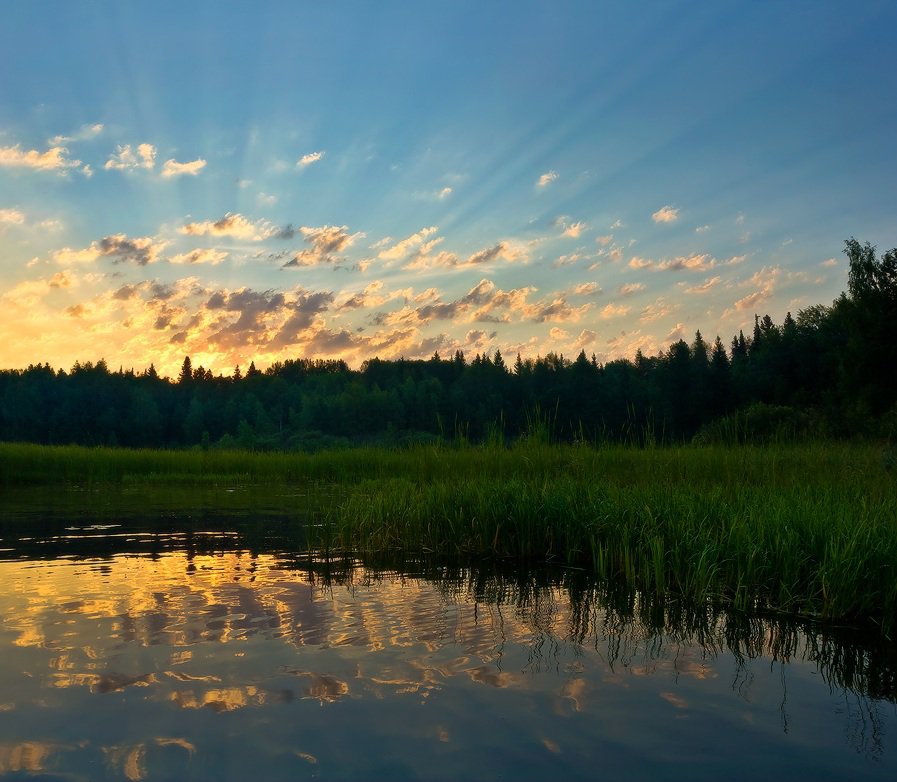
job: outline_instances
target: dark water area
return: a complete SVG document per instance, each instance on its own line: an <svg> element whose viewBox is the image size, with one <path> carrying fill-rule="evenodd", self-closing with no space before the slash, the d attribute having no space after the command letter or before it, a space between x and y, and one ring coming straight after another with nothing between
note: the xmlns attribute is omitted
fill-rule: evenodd
<svg viewBox="0 0 897 782"><path fill-rule="evenodd" d="M247 496L216 512L214 499L178 516L175 498L137 497L129 513L75 511L70 500L44 498L48 511L34 512L22 496L0 504L0 778L53 780L540 779L805 779L897 779L897 646L877 635L777 616L747 616L710 605L663 604L595 582L581 571L561 568L522 569L494 562L374 561L302 551L303 519L273 507L254 514Z"/></svg>

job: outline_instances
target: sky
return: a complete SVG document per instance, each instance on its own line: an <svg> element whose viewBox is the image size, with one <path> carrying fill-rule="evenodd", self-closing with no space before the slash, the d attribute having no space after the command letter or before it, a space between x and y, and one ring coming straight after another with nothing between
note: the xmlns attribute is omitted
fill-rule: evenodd
<svg viewBox="0 0 897 782"><path fill-rule="evenodd" d="M176 375L185 355L216 374L296 358L343 358L354 368L369 360L502 352L505 357L592 354L601 362L661 352L678 339L730 339L767 313L776 323L810 305L831 303L846 287L844 240L852 236L886 250L897 245L897 3L888 2L572 2L413 2L3 3L0 43L0 369L47 362L56 369L105 358L107 365Z"/></svg>

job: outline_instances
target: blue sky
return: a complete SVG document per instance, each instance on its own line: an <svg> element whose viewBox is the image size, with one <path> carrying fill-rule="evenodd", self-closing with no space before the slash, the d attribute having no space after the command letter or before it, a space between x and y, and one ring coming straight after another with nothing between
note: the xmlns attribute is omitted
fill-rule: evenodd
<svg viewBox="0 0 897 782"><path fill-rule="evenodd" d="M679 337L730 338L766 312L780 323L786 312L833 300L847 285L842 241L851 235L887 250L897 244L897 67L897 6L887 2L539 3L202 3L36 3L6 4L0 44L0 367L106 359L109 365L175 371L185 355L223 374L254 359L259 366L290 357L344 357L355 367L368 357L429 357L434 351L594 354L602 361L662 350Z"/></svg>

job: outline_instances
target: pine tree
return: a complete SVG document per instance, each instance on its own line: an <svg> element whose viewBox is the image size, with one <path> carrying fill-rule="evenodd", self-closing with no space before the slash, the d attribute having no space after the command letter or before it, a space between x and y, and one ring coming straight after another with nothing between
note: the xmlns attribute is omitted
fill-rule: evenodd
<svg viewBox="0 0 897 782"><path fill-rule="evenodd" d="M178 384L183 385L187 385L191 383L193 378L192 362L189 356L185 356L178 378Z"/></svg>

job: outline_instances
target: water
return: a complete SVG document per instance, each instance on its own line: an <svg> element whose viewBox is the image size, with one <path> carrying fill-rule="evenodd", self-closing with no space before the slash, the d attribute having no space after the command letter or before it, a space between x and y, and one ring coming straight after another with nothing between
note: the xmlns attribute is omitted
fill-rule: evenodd
<svg viewBox="0 0 897 782"><path fill-rule="evenodd" d="M820 779L897 779L897 652L893 644L849 630L795 624L788 619L734 616L708 606L651 605L638 595L616 594L574 570L521 571L488 563L449 566L433 562L375 563L298 553L285 520L198 516L155 522L46 518L4 522L0 552L0 779L88 780L511 779L775 779L787 777Z"/></svg>

